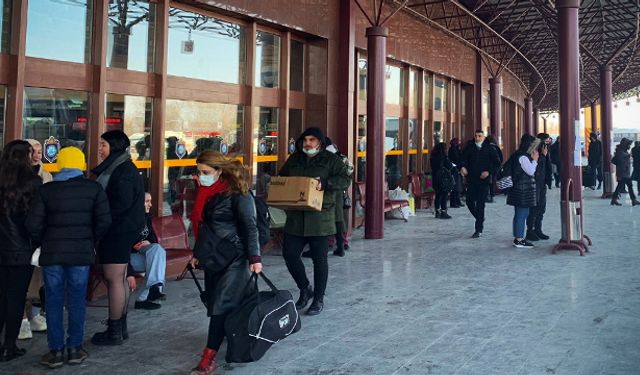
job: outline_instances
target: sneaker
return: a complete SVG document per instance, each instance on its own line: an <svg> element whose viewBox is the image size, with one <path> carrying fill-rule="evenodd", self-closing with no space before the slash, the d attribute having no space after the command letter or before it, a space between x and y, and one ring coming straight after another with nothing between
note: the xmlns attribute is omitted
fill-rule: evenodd
<svg viewBox="0 0 640 375"><path fill-rule="evenodd" d="M472 236L470 237L473 238L478 238L482 236L482 232L476 232L478 231L474 232Z"/></svg>
<svg viewBox="0 0 640 375"><path fill-rule="evenodd" d="M322 312L324 305L322 297L317 299L315 297L310 307L307 309L306 314L312 316L318 315Z"/></svg>
<svg viewBox="0 0 640 375"><path fill-rule="evenodd" d="M535 246L530 242L529 242L524 239L520 240L516 239L514 239L513 244L514 247L519 248L531 248Z"/></svg>
<svg viewBox="0 0 640 375"><path fill-rule="evenodd" d="M42 357L40 363L52 369L58 368L64 365L63 350L51 350L46 354Z"/></svg>
<svg viewBox="0 0 640 375"><path fill-rule="evenodd" d="M33 337L30 323L27 319L23 319L21 325L18 337L17 338L21 340L27 339L31 339Z"/></svg>
<svg viewBox="0 0 640 375"><path fill-rule="evenodd" d="M34 332L44 332L48 329L47 328L46 318L42 315L38 314L31 319L30 323L31 331Z"/></svg>
<svg viewBox="0 0 640 375"><path fill-rule="evenodd" d="M135 309L153 310L161 308L161 304L153 302L149 300L144 300L146 301L135 301L134 308Z"/></svg>
<svg viewBox="0 0 640 375"><path fill-rule="evenodd" d="M68 358L68 363L72 365L74 365L82 363L88 356L88 352L81 346L74 348L70 348L67 350Z"/></svg>
<svg viewBox="0 0 640 375"><path fill-rule="evenodd" d="M160 291L160 286L161 288L162 284L156 284L151 287L149 291L148 298L146 298L150 301L154 301L159 300L163 301L166 300L166 294L165 294Z"/></svg>

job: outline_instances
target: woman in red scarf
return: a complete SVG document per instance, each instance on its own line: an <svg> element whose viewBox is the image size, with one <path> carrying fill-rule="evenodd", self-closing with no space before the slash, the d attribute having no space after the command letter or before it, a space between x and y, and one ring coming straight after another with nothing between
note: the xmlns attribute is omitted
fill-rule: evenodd
<svg viewBox="0 0 640 375"><path fill-rule="evenodd" d="M191 216L192 226L198 244L205 242L215 245L202 247L207 251L200 251L196 245L192 266L200 265L205 271L205 288L207 292L207 313L210 319L207 343L199 363L192 371L192 375L213 375L216 367L215 357L224 337L224 323L226 316L240 304L243 296L243 290L249 278L249 272L261 272L262 268L258 238L255 203L244 178L245 168L239 160L227 158L215 151L208 150L201 153L196 160L198 173L199 187Z"/></svg>

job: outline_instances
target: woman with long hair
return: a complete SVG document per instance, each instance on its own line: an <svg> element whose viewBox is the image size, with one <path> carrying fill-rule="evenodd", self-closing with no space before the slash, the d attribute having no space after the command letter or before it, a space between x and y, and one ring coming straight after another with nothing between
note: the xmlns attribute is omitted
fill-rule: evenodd
<svg viewBox="0 0 640 375"><path fill-rule="evenodd" d="M34 172L41 178L43 183L47 183L52 181L53 179L52 175L46 170L44 168L42 161L43 153L43 149L42 144L38 141L34 139L25 139L31 145L33 152L32 151L31 161Z"/></svg>
<svg viewBox="0 0 640 375"><path fill-rule="evenodd" d="M32 245L25 226L25 221L38 185L40 180L34 173L31 166L31 158L32 148L28 142L21 140L15 140L6 145L0 157L0 332L4 331L4 338L0 353L0 362L10 360L25 354L26 350L17 347L16 343L22 319L28 286L33 272L33 267L30 263L34 249Z"/></svg>
<svg viewBox="0 0 640 375"><path fill-rule="evenodd" d="M508 162L508 168L511 168L511 174L513 182L513 186L509 191L507 199L507 205L514 206L513 229L513 235L514 237L513 246L519 248L530 248L534 245L525 239L526 221L529 213L529 209L537 205L536 183L534 177L539 157L538 147L541 140L528 134L524 134L521 138L520 146L516 152L510 158Z"/></svg>
<svg viewBox="0 0 640 375"><path fill-rule="evenodd" d="M209 291L207 295L207 314L210 318L207 343L197 366L192 369L191 375L209 375L214 374L216 367L215 357L224 338L224 323L227 315L241 303L243 296L243 290L249 278L249 271L259 273L262 269L259 245L255 204L244 177L245 168L239 160L228 158L216 151L205 150L196 158L199 186L191 217L193 231L196 238L196 244L191 266L203 268L205 272L205 290ZM199 243L216 243L212 248L203 246L201 251Z"/></svg>
<svg viewBox="0 0 640 375"><path fill-rule="evenodd" d="M433 179L433 185L436 193L435 198L435 214L436 218L449 219L452 217L447 213L447 203L448 195L455 186L453 176L450 171L453 169L453 165L447 155L447 146L445 142L441 142L436 144L431 152L430 160Z"/></svg>
<svg viewBox="0 0 640 375"><path fill-rule="evenodd" d="M131 160L129 152L130 140L124 132L117 130L113 130L102 134L98 146L98 153L102 162L91 171L97 176L97 180L106 192L109 202L112 220L110 228L100 242L97 249L98 261L102 266L107 285L109 306L108 321L108 329L103 332L96 333L90 341L95 345L119 345L128 338L127 323L127 308L130 291L126 277L127 266L129 262L131 249L138 239L139 235L145 224L144 191L143 180L136 167Z"/></svg>

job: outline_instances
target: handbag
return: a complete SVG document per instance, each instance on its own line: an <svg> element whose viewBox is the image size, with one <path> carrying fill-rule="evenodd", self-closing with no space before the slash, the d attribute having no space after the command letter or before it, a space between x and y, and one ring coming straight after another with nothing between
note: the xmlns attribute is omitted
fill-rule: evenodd
<svg viewBox="0 0 640 375"><path fill-rule="evenodd" d="M344 191L343 194L343 207L344 209L348 209L352 207L352 202L351 198L348 194L347 191Z"/></svg>
<svg viewBox="0 0 640 375"><path fill-rule="evenodd" d="M513 181L511 176L507 176L497 180L496 185L497 186L499 190L505 190L513 187Z"/></svg>
<svg viewBox="0 0 640 375"><path fill-rule="evenodd" d="M247 296L239 308L229 314L225 321L225 332L228 342L227 350L225 359L227 363L241 363L257 361L261 358L271 346L286 337L300 330L301 324L291 293L287 290L280 290L262 273L258 274L253 273L243 291ZM270 291L258 291L258 276L269 286Z"/></svg>
<svg viewBox="0 0 640 375"><path fill-rule="evenodd" d="M240 242L237 244L225 239L221 239L211 228L206 222L201 222L199 229L199 234L194 246L193 251L194 257L198 259L201 268L209 272L216 273L226 269L240 253L242 249Z"/></svg>

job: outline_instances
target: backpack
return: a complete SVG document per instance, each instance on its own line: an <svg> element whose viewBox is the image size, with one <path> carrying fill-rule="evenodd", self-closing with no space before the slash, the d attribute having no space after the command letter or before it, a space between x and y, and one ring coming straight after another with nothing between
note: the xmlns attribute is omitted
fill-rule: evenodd
<svg viewBox="0 0 640 375"><path fill-rule="evenodd" d="M258 232L258 237L260 248L270 241L270 229L271 217L269 211L268 206L266 202L263 198L259 198L251 193L254 199L256 210L256 221Z"/></svg>
<svg viewBox="0 0 640 375"><path fill-rule="evenodd" d="M437 173L437 179L439 188L441 191L448 192L452 191L455 186L455 181L450 171L446 167L441 167Z"/></svg>

